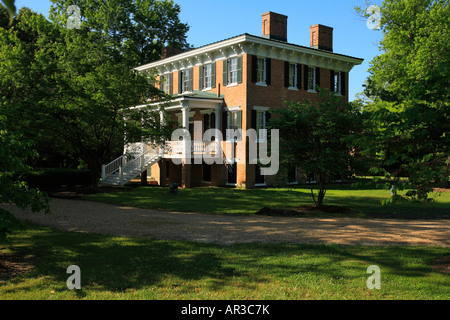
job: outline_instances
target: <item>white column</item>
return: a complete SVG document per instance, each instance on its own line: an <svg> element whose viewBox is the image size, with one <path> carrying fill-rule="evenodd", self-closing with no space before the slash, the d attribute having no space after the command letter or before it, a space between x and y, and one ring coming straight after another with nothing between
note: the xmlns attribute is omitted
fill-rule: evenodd
<svg viewBox="0 0 450 320"><path fill-rule="evenodd" d="M183 102L182 107L182 126L187 130L189 130L189 113L190 109L189 104L188 102Z"/></svg>
<svg viewBox="0 0 450 320"><path fill-rule="evenodd" d="M184 129L188 132L189 130L189 110L190 112L189 102L183 100L182 105L182 125ZM185 164L189 164L191 163L190 159L191 155L191 144L192 136L191 139L187 140L184 141L183 146L183 156L184 162Z"/></svg>
<svg viewBox="0 0 450 320"><path fill-rule="evenodd" d="M216 120L215 127L216 129L220 130L221 120L220 115L221 117L221 114L222 104L218 104L215 109L216 116L215 119Z"/></svg>

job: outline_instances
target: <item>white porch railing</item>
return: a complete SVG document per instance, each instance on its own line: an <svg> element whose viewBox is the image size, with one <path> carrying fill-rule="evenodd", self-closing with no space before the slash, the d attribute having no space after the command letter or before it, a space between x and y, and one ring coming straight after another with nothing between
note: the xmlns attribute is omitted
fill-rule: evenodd
<svg viewBox="0 0 450 320"><path fill-rule="evenodd" d="M121 167L125 166L127 162L125 155L122 155L122 156L114 160L108 164L102 166L102 180L104 180L115 173L119 171Z"/></svg>

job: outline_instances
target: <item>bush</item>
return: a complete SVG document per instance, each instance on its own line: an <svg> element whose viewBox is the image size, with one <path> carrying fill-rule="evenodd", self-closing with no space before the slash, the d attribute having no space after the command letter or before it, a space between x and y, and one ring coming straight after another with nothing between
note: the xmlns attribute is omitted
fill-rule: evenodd
<svg viewBox="0 0 450 320"><path fill-rule="evenodd" d="M71 187L78 186L89 186L91 181L90 172L89 170L79 169L42 169L30 172L21 176L21 180L26 182L30 187L43 189L48 188L58 188L62 186L67 186Z"/></svg>

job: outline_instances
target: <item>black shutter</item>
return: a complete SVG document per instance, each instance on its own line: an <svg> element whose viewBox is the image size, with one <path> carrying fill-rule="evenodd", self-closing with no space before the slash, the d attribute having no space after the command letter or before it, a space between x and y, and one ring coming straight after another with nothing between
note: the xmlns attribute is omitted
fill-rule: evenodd
<svg viewBox="0 0 450 320"><path fill-rule="evenodd" d="M316 69L316 86L319 86L320 88L320 68L318 67L314 68Z"/></svg>
<svg viewBox="0 0 450 320"><path fill-rule="evenodd" d="M216 62L215 62L213 63L212 64L212 69L211 80L211 84L212 88L215 88L216 86Z"/></svg>
<svg viewBox="0 0 450 320"><path fill-rule="evenodd" d="M224 60L223 61L223 85L226 86L228 85L228 60L226 59Z"/></svg>
<svg viewBox="0 0 450 320"><path fill-rule="evenodd" d="M341 72L341 95L345 95L346 93L346 74L345 72Z"/></svg>
<svg viewBox="0 0 450 320"><path fill-rule="evenodd" d="M182 92L182 79L183 73L184 72L180 71L178 73L178 94L181 94Z"/></svg>
<svg viewBox="0 0 450 320"><path fill-rule="evenodd" d="M222 129L223 141L227 140L226 139L226 132L228 125L228 113L229 112L226 111L222 112Z"/></svg>
<svg viewBox="0 0 450 320"><path fill-rule="evenodd" d="M257 81L257 56L253 55L252 54L251 62L252 60L251 69L251 81L252 83L256 83Z"/></svg>
<svg viewBox="0 0 450 320"><path fill-rule="evenodd" d="M309 67L306 65L304 65L304 82L303 84L304 90L308 90L308 75Z"/></svg>
<svg viewBox="0 0 450 320"><path fill-rule="evenodd" d="M240 57L237 57L237 81L238 83L242 83L242 56L238 56Z"/></svg>
<svg viewBox="0 0 450 320"><path fill-rule="evenodd" d="M269 110L265 111L265 119L266 127L267 129L268 122L269 122L271 118L271 114Z"/></svg>
<svg viewBox="0 0 450 320"><path fill-rule="evenodd" d="M204 66L202 65L200 66L199 67L199 90L202 90L204 87L203 80Z"/></svg>
<svg viewBox="0 0 450 320"><path fill-rule="evenodd" d="M334 91L334 77L335 75L334 70L330 70L330 89L333 93Z"/></svg>
<svg viewBox="0 0 450 320"><path fill-rule="evenodd" d="M251 110L251 128L256 130L256 125L257 111L255 110Z"/></svg>
<svg viewBox="0 0 450 320"><path fill-rule="evenodd" d="M266 58L266 83L267 85L271 85L271 60L270 58Z"/></svg>
<svg viewBox="0 0 450 320"><path fill-rule="evenodd" d="M297 88L300 89L303 87L301 85L302 81L302 66L301 64L297 64Z"/></svg>
<svg viewBox="0 0 450 320"><path fill-rule="evenodd" d="M284 85L285 87L289 87L289 81L290 83L289 75L290 63L286 61L284 63Z"/></svg>

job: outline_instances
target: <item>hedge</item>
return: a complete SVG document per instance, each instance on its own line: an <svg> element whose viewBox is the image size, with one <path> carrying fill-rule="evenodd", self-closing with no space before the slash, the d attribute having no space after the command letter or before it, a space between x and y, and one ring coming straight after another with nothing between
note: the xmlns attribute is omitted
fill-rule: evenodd
<svg viewBox="0 0 450 320"><path fill-rule="evenodd" d="M30 187L37 188L58 188L62 186L67 186L71 187L78 186L89 186L91 183L91 176L89 170L81 169L41 169L39 170L35 170L21 176L20 179L26 182Z"/></svg>

